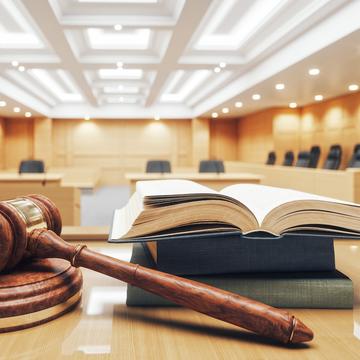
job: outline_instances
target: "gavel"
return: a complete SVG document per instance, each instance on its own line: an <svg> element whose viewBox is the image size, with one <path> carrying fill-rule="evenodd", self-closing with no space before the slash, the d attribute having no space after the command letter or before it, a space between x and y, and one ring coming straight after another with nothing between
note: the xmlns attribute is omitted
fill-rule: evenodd
<svg viewBox="0 0 360 360"><path fill-rule="evenodd" d="M161 296L177 304L257 333L262 336L274 339L284 343L300 343L312 340L313 332L298 319L287 312L248 298L204 284L110 257L88 249L86 245L71 245L60 238L62 224L60 212L52 201L41 195L30 195L20 198L0 202L0 271L10 272L22 259L33 257L38 258L59 258L67 260L75 267L84 267L107 275Z"/></svg>

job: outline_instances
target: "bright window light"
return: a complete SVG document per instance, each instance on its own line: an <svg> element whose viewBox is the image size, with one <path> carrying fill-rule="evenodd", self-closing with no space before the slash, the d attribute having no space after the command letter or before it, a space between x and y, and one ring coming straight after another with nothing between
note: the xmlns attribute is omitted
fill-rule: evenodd
<svg viewBox="0 0 360 360"><path fill-rule="evenodd" d="M142 69L127 69L120 68L116 69L100 69L98 72L100 78L105 79L130 79L134 80L141 79L143 75L143 73Z"/></svg>
<svg viewBox="0 0 360 360"><path fill-rule="evenodd" d="M62 86L50 75L48 71L41 69L32 69L29 73L62 102L78 102L83 100L81 93L74 93L66 92Z"/></svg>
<svg viewBox="0 0 360 360"><path fill-rule="evenodd" d="M280 0L265 1L261 0L254 1L253 4L247 12L241 17L239 22L232 29L229 33L225 34L216 33L217 28L232 11L238 0L227 0L220 3L215 14L210 20L203 34L195 45L195 49L202 50L235 50L239 48L243 42L247 40L250 35L258 28L274 16L286 3L286 1Z"/></svg>
<svg viewBox="0 0 360 360"><path fill-rule="evenodd" d="M151 30L147 28L138 29L128 32L123 31L114 33L115 32L106 32L102 29L98 28L90 28L86 30L87 37L89 44L92 49L118 49L145 50L149 48Z"/></svg>

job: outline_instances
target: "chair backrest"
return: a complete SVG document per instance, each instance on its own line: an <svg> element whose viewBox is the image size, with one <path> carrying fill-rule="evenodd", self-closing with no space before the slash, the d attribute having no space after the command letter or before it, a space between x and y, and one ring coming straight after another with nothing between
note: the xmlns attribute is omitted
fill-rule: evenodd
<svg viewBox="0 0 360 360"><path fill-rule="evenodd" d="M273 151L272 151L268 153L268 156L266 161L266 165L274 165L276 161L276 153Z"/></svg>
<svg viewBox="0 0 360 360"><path fill-rule="evenodd" d="M199 172L202 173L207 173L211 172L220 173L224 173L225 171L224 164L222 160L201 160L199 164Z"/></svg>
<svg viewBox="0 0 360 360"><path fill-rule="evenodd" d="M41 160L22 160L19 167L19 173L44 173L45 171L45 166L43 161Z"/></svg>
<svg viewBox="0 0 360 360"><path fill-rule="evenodd" d="M283 163L281 164L284 166L292 166L294 161L294 155L293 151L287 151L285 154Z"/></svg>
<svg viewBox="0 0 360 360"><path fill-rule="evenodd" d="M149 173L171 173L171 165L169 161L167 160L148 160L146 166L146 172Z"/></svg>
<svg viewBox="0 0 360 360"><path fill-rule="evenodd" d="M298 155L298 157L297 161L295 165L297 167L301 167L308 168L310 163L310 152L306 151L300 151Z"/></svg>
<svg viewBox="0 0 360 360"><path fill-rule="evenodd" d="M342 154L342 150L341 146L336 144L331 146L328 154L323 166L324 169L330 169L335 170L339 169L341 161Z"/></svg>
<svg viewBox="0 0 360 360"><path fill-rule="evenodd" d="M315 145L311 147L310 152L310 162L308 167L311 168L317 168L317 167L319 160L321 151L319 146Z"/></svg>
<svg viewBox="0 0 360 360"><path fill-rule="evenodd" d="M358 163L358 159L360 156L360 144L356 144L354 147L352 155L349 161L348 166L350 168L356 168L360 167Z"/></svg>

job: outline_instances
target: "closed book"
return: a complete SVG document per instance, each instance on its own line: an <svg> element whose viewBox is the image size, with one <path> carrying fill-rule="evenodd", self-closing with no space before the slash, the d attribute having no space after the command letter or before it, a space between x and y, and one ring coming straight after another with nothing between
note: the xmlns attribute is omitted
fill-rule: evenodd
<svg viewBox="0 0 360 360"><path fill-rule="evenodd" d="M270 237L247 237L238 232L226 233L202 234L196 234L171 237L153 242L148 242L147 246L159 270L179 275L190 275L260 272L331 271L335 270L334 242L332 236L319 236L308 234L301 235L289 234L278 238Z"/></svg>
<svg viewBox="0 0 360 360"><path fill-rule="evenodd" d="M353 288L352 281L339 271L331 271L329 272L310 272L276 273L231 274L207 276L187 276L185 277L201 282L257 300L276 307L291 308L326 308L349 309L353 307ZM128 306L176 306L175 304L158 296L136 287L128 285L126 302ZM141 244L134 244L131 262L150 268L156 268L155 264L148 252L146 247Z"/></svg>

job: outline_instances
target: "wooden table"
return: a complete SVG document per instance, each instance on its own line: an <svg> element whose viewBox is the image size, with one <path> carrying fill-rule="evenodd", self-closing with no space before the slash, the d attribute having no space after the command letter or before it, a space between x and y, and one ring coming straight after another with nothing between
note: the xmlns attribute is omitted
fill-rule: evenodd
<svg viewBox="0 0 360 360"><path fill-rule="evenodd" d="M84 282L83 298L81 305L71 313L46 324L12 333L0 334L0 360L21 359L83 359L87 357L99 359L144 359L148 360L175 359L219 360L246 359L296 359L326 359L347 360L360 358L360 241L338 240L336 244L336 259L338 268L353 279L355 290L355 310L298 309L290 310L315 332L315 339L310 344L297 347L286 347L258 337L236 327L186 309L178 308L129 308L124 305L126 297L126 284L90 271L83 268ZM98 241L88 241L89 246L105 254L127 260L131 257L131 245L116 245ZM82 233L78 229L74 234Z"/></svg>
<svg viewBox="0 0 360 360"><path fill-rule="evenodd" d="M236 184L241 183L253 183L258 184L262 180L263 176L246 172L236 173L187 173L126 173L125 178L130 182L131 193L135 192L136 183L137 181L146 180L154 180L177 179L184 179L194 181L218 191L222 189L227 186Z"/></svg>

